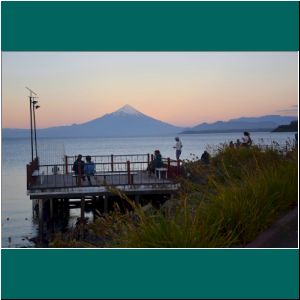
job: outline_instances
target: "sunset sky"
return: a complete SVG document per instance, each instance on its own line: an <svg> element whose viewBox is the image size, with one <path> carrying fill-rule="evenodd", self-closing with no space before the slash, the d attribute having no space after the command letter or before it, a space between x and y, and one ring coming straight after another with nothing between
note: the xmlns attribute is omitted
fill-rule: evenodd
<svg viewBox="0 0 300 300"><path fill-rule="evenodd" d="M203 122L211 122L245 116L258 116L268 114L297 115L298 91L298 54L294 52L2 52L2 127L29 128L29 110L27 86L38 93L40 108L37 114L38 128L86 122L116 110L125 104L129 104L145 114L169 123L182 126L193 126Z"/></svg>

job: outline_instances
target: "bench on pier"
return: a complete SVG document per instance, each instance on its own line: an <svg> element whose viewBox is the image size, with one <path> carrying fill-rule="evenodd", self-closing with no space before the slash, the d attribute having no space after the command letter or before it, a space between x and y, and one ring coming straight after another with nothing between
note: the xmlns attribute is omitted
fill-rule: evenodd
<svg viewBox="0 0 300 300"><path fill-rule="evenodd" d="M155 168L155 173L159 180L160 179L162 178L162 174L165 174L165 179L169 178L168 177L168 169L166 168L160 167L162 168Z"/></svg>

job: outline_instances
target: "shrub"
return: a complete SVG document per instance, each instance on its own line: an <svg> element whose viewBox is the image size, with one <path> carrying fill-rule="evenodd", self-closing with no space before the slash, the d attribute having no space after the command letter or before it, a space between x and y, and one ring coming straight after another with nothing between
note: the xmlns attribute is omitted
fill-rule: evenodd
<svg viewBox="0 0 300 300"><path fill-rule="evenodd" d="M194 247L201 248L243 246L254 239L261 232L269 226L285 211L297 203L297 153L291 153L286 157L273 150L264 152L257 148L249 148L235 149L226 148L221 150L213 160L212 165L213 170L209 182L210 190L206 188L205 192L197 194L198 204L190 206L191 194L195 198L194 185L188 185L184 193L181 193L181 203L173 215L167 215L162 212L150 216L140 215L140 223L134 227L129 227L125 235L120 237L119 244L123 247L147 247L169 248L181 247L185 248Z"/></svg>

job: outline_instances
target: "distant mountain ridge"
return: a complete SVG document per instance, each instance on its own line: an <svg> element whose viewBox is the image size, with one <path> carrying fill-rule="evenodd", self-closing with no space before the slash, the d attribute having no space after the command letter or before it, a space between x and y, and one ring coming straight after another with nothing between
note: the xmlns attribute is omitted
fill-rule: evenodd
<svg viewBox="0 0 300 300"><path fill-rule="evenodd" d="M251 131L271 131L280 125L285 125L295 120L297 120L297 116L291 116L269 115L258 117L244 117L228 120L230 121L218 121L210 124L206 123L202 123L182 132L187 134L190 133L229 132L244 131L244 130Z"/></svg>
<svg viewBox="0 0 300 300"><path fill-rule="evenodd" d="M140 112L129 105L125 105L117 110L90 121L84 123L62 126L51 127L37 130L37 137L51 137L55 138L64 137L127 137L142 136L175 135L182 133L202 133L225 132L238 132L246 130L251 131L272 131L280 125L286 125L298 118L294 116L269 115L258 117L244 117L228 120L230 121L220 121L209 124L207 123L202 123L196 126L189 128L180 127L155 119ZM2 138L26 138L30 136L30 129L22 129L2 128Z"/></svg>

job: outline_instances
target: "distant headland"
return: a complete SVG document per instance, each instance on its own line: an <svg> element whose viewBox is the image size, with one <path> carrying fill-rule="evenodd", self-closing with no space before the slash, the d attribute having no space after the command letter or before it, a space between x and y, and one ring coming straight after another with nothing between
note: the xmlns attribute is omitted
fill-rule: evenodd
<svg viewBox="0 0 300 300"><path fill-rule="evenodd" d="M272 131L275 132L298 132L298 121L292 121L290 124L286 125L281 125L277 127L277 128Z"/></svg>

